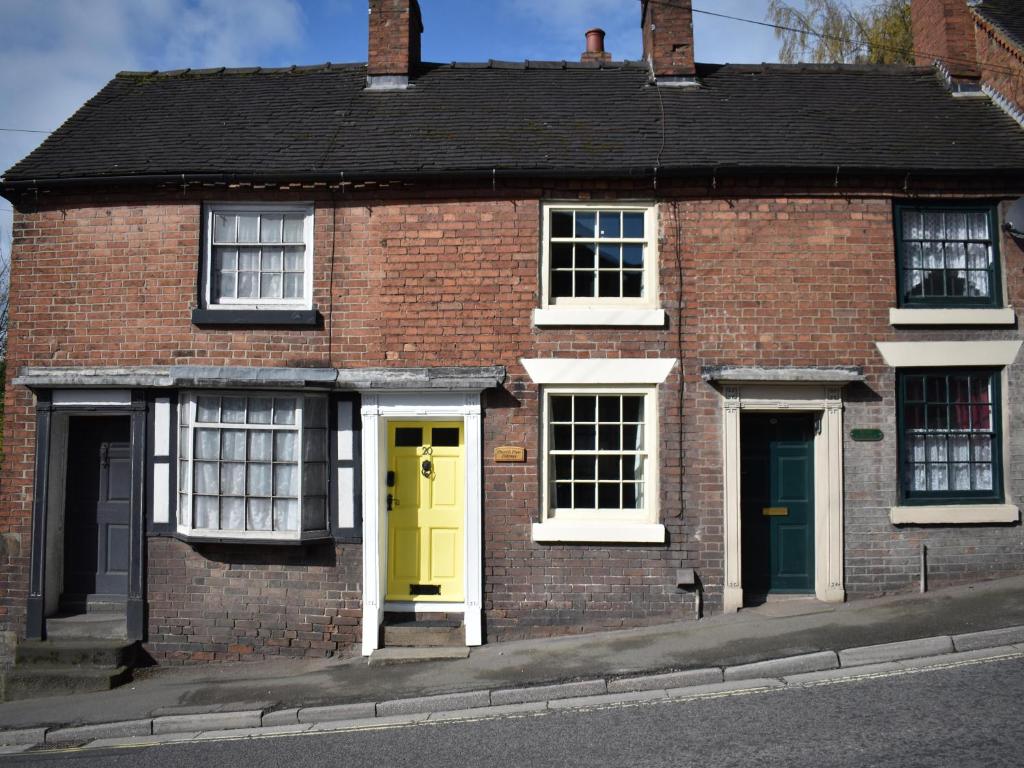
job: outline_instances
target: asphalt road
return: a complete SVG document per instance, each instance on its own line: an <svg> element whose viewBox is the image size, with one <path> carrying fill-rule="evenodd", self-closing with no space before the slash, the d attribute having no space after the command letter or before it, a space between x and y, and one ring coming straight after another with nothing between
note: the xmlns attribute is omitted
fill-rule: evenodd
<svg viewBox="0 0 1024 768"><path fill-rule="evenodd" d="M124 768L169 768L239 766L258 768L345 766L440 768L524 766L662 766L683 767L754 766L893 766L926 768L1024 766L1024 735L1020 726L1024 699L1024 659L1019 657L977 663L951 662L941 669L673 702L646 703L586 710L554 711L515 717L495 717L466 722L428 723L375 730L202 743L12 756L0 760L4 765Z"/></svg>

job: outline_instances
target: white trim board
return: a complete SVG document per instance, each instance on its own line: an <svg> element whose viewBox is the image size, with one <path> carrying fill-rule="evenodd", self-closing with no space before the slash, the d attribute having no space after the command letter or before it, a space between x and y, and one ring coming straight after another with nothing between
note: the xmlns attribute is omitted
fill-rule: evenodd
<svg viewBox="0 0 1024 768"><path fill-rule="evenodd" d="M1023 342L1019 340L1007 341L931 341L909 342L876 342L876 346L887 364L892 368L918 367L1008 366L1014 362Z"/></svg>
<svg viewBox="0 0 1024 768"><path fill-rule="evenodd" d="M614 359L568 358L524 359L520 361L533 382L540 385L561 384L585 384L606 385L639 384L655 385L664 382L676 363L677 358L624 358Z"/></svg>
<svg viewBox="0 0 1024 768"><path fill-rule="evenodd" d="M639 327L664 327L667 315L663 309L620 309L604 307L587 308L583 307L571 308L552 308L533 309L533 325L538 326L606 326Z"/></svg>
<svg viewBox="0 0 1024 768"><path fill-rule="evenodd" d="M549 520L542 523L532 523L532 539L536 542L570 542L579 543L598 542L621 543L650 543L663 544L665 540L665 525L656 523L617 523L559 522Z"/></svg>
<svg viewBox="0 0 1024 768"><path fill-rule="evenodd" d="M889 321L891 325L944 325L948 326L985 325L1013 325L1015 321L1015 310L1011 307L1004 308L961 308L941 309L919 308L889 308Z"/></svg>
<svg viewBox="0 0 1024 768"><path fill-rule="evenodd" d="M942 505L898 506L890 508L890 519L893 524L948 524L1016 523L1020 518L1018 506L1006 504L978 504L974 505Z"/></svg>

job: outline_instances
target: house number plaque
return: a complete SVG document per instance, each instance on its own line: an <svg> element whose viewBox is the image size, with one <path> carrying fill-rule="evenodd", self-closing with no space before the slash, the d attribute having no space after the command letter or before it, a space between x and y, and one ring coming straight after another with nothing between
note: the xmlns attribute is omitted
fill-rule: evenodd
<svg viewBox="0 0 1024 768"><path fill-rule="evenodd" d="M518 463L525 462L526 458L526 449L521 447L509 446L496 447L494 454L494 461L498 463Z"/></svg>

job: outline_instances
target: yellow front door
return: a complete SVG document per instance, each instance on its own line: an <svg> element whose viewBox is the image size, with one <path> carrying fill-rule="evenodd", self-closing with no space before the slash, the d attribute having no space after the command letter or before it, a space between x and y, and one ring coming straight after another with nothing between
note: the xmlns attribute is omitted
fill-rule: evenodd
<svg viewBox="0 0 1024 768"><path fill-rule="evenodd" d="M387 601L460 602L464 600L464 431L462 422L390 422L388 428L388 471L386 492L388 499L388 563Z"/></svg>

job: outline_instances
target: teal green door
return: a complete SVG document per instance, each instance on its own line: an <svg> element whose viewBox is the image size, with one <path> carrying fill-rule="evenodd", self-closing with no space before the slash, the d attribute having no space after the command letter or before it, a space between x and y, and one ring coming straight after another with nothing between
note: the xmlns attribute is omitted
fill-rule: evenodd
<svg viewBox="0 0 1024 768"><path fill-rule="evenodd" d="M814 592L814 458L813 449L814 423L812 414L744 414L741 420L741 487L743 586L747 594Z"/></svg>

